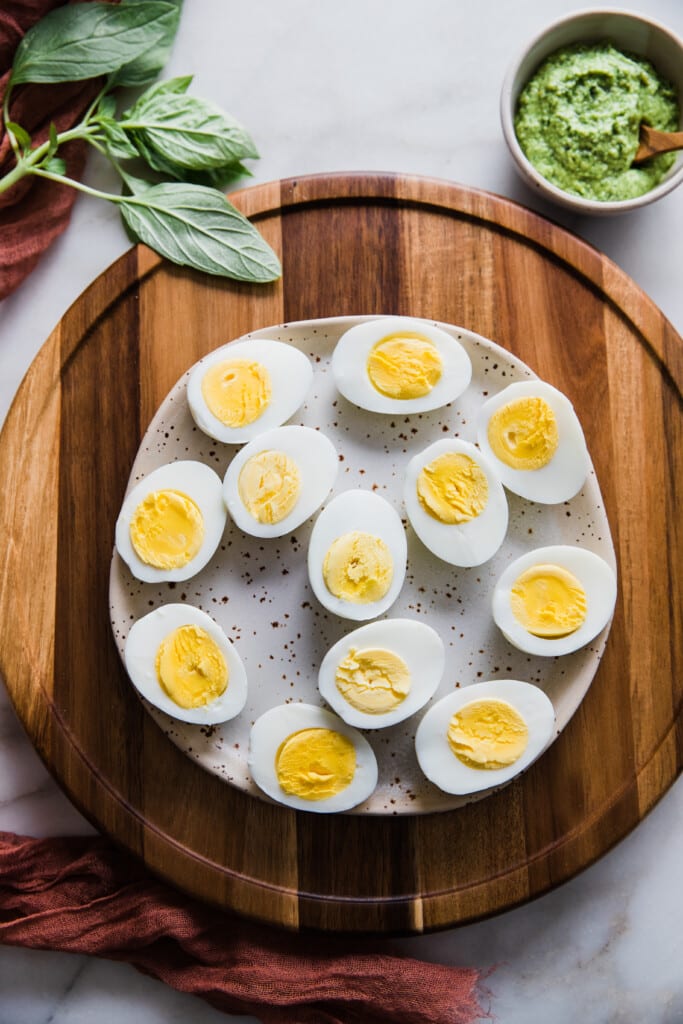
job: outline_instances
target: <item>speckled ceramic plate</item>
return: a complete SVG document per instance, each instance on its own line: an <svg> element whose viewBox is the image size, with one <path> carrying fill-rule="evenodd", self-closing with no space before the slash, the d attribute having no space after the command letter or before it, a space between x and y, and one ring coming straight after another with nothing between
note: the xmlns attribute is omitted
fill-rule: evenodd
<svg viewBox="0 0 683 1024"><path fill-rule="evenodd" d="M558 736L582 700L597 670L609 627L588 646L564 658L533 658L511 647L493 624L490 607L493 588L504 567L526 550L550 544L578 544L598 553L616 570L614 551L598 482L592 467L583 490L569 502L554 506L537 505L508 493L510 520L506 540L491 561L474 569L458 569L441 562L419 542L406 520L401 497L404 467L412 456L434 441L451 435L474 442L476 412L484 400L510 383L537 376L527 366L491 341L459 327L438 324L466 346L474 370L470 387L457 401L435 412L395 417L363 412L338 395L329 369L332 350L344 330L367 317L345 317L301 322L260 330L246 337L268 337L291 344L310 356L315 369L314 386L306 403L289 422L318 427L330 437L340 454L340 471L330 498L348 488L373 490L385 497L403 516L408 538L408 570L402 592L386 617L410 617L426 622L440 633L446 648L446 670L433 702L455 688L490 678L523 678L545 689L555 706ZM317 689L318 666L329 647L358 624L332 616L316 602L308 582L306 552L314 517L284 539L264 540L248 537L229 522L217 553L204 571L186 583L156 585L137 582L117 554L113 557L110 580L111 625L121 654L132 622L161 604L186 600L212 615L238 647L249 677L249 697L241 716L220 726L202 727L180 723L147 704L149 711L174 744L209 771L246 792L262 796L250 778L247 762L249 731L254 720L271 706L295 700L323 705ZM379 780L376 791L356 812L378 814L422 813L454 808L474 798L445 795L422 776L413 747L420 713L400 725L365 733L378 758ZM163 402L147 431L132 468L128 489L158 465L180 458L205 461L223 476L237 448L208 439L195 425L184 397L190 367Z"/></svg>

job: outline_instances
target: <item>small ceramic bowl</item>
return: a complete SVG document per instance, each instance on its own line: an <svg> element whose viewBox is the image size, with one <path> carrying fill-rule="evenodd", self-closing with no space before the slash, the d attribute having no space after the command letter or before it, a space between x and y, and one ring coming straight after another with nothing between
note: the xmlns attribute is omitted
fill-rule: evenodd
<svg viewBox="0 0 683 1024"><path fill-rule="evenodd" d="M593 9L579 12L554 22L528 44L509 69L502 88L500 109L504 137L518 170L525 181L547 198L575 212L594 215L608 215L637 209L653 202L670 192L683 181L683 153L679 153L673 166L659 184L641 196L621 201L597 201L571 194L552 184L537 171L524 154L515 134L514 119L519 94L544 59L561 47L577 43L611 42L616 48L641 56L651 63L662 77L669 80L677 91L683 121L683 42L668 28L642 15L620 10Z"/></svg>

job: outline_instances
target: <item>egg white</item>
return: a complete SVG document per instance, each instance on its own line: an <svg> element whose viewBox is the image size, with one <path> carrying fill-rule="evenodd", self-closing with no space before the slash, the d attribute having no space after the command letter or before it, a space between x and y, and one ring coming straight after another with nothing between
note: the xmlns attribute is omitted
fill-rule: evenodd
<svg viewBox="0 0 683 1024"><path fill-rule="evenodd" d="M405 472L404 501L408 517L414 530L424 545L443 561L461 567L471 567L479 565L491 558L500 547L506 535L508 523L508 505L503 487L490 462L473 444L456 439L446 439L435 442L410 460ZM450 452L460 453L469 456L484 472L488 485L488 503L479 516L462 524L442 523L427 512L420 502L417 493L417 483L421 470L436 458Z"/></svg>
<svg viewBox="0 0 683 1024"><path fill-rule="evenodd" d="M221 540L227 519L227 514L222 495L222 483L219 476L208 466L203 463L188 460L165 464L152 471L134 486L125 497L115 528L115 544L119 554L135 577L144 582L184 581L198 574L211 559ZM149 565L140 559L133 547L130 536L130 523L138 506L150 492L169 489L179 491L192 499L201 511L204 527L204 537L199 551L185 566L171 569L162 569Z"/></svg>
<svg viewBox="0 0 683 1024"><path fill-rule="evenodd" d="M417 729L415 740L416 755L421 769L427 778L447 794L464 795L501 786L525 770L547 747L554 735L555 715L552 703L544 692L530 683L511 679L502 679L481 682L457 689L436 703L426 712ZM452 751L448 743L447 730L451 718L461 708L474 700L495 699L506 701L515 708L528 726L528 745L515 763L500 769L476 769L464 764Z"/></svg>
<svg viewBox="0 0 683 1024"><path fill-rule="evenodd" d="M260 338L231 342L215 350L202 359L191 369L187 387L187 399L191 413L198 427L209 436L220 442L231 444L243 444L265 431L281 425L292 416L303 403L313 381L313 369L309 360L301 351L283 342ZM255 421L242 427L229 427L216 417L207 406L202 393L202 381L207 370L222 361L244 359L261 363L270 375L272 391L270 403Z"/></svg>
<svg viewBox="0 0 683 1024"><path fill-rule="evenodd" d="M253 780L260 789L274 800L299 810L324 813L345 811L365 801L372 793L377 785L378 771L376 757L368 741L358 732L328 710L309 704L292 703L271 708L258 718L251 730L249 747L248 764ZM285 793L279 785L275 765L277 751L286 738L296 732L312 728L322 728L332 730L343 735L353 743L356 756L356 771L351 783L343 790L329 798L321 800L308 800Z"/></svg>
<svg viewBox="0 0 683 1024"><path fill-rule="evenodd" d="M387 317L357 324L342 335L334 349L331 366L337 389L347 400L359 407L369 411L388 414L424 412L442 407L460 396L470 384L472 373L471 361L464 347L450 334L427 321L403 317ZM393 333L404 333L410 330L432 342L439 351L442 361L442 376L428 394L412 399L396 399L382 394L373 386L367 372L367 361L373 347L380 341Z"/></svg>
<svg viewBox="0 0 683 1024"><path fill-rule="evenodd" d="M359 728L378 729L393 725L408 718L425 705L435 693L442 678L445 665L445 652L442 640L433 628L419 621L396 618L367 624L342 637L326 654L319 669L318 686L322 696L338 715L348 724ZM337 687L335 679L337 666L352 650L377 649L390 650L404 660L411 674L411 688L402 703L388 712L376 714L365 713L349 704Z"/></svg>
<svg viewBox="0 0 683 1024"><path fill-rule="evenodd" d="M322 503L334 485L339 463L337 451L331 441L320 431L304 426L291 425L276 428L261 434L238 452L230 463L223 482L223 495L229 513L236 525L247 534L259 537L279 537L291 532L312 515ZM246 462L255 455L268 450L284 451L296 464L300 474L300 493L295 505L289 514L277 523L262 523L253 517L242 501L239 491L239 476Z"/></svg>
<svg viewBox="0 0 683 1024"><path fill-rule="evenodd" d="M504 485L511 491L529 500L544 504L556 504L569 500L581 490L590 468L590 459L581 425L572 404L562 392L542 381L530 380L511 384L489 399L481 406L477 420L477 439L480 447ZM490 446L487 433L489 420L498 409L513 400L536 395L546 401L555 414L558 431L558 446L551 460L543 467L533 470L514 469L498 458Z"/></svg>
<svg viewBox="0 0 683 1024"><path fill-rule="evenodd" d="M337 495L322 511L316 520L310 537L307 562L310 583L316 598L328 610L341 617L359 621L375 618L388 610L397 598L404 583L407 560L407 543L404 528L398 513L385 499L371 491L351 490ZM341 536L357 530L378 537L387 545L392 558L393 572L391 584L386 594L379 601L364 603L354 603L335 596L327 588L323 574L323 566L326 554L334 541Z"/></svg>
<svg viewBox="0 0 683 1024"><path fill-rule="evenodd" d="M127 637L124 654L125 666L132 683L141 695L152 704L175 719L191 723L208 725L227 721L237 716L242 710L246 701L248 688L246 671L237 650L217 623L208 615L196 607L182 602L161 606L135 622ZM176 629L186 625L196 625L206 631L216 643L225 658L229 673L227 689L222 694L206 705L196 708L182 708L170 698L159 683L155 664L158 648L165 638Z"/></svg>
<svg viewBox="0 0 683 1024"><path fill-rule="evenodd" d="M549 657L564 655L577 650L592 640L607 626L613 615L617 594L617 583L614 571L602 558L590 550L569 545L558 545L535 549L516 559L504 571L495 586L492 601L492 610L494 621L509 642L519 649L530 654ZM510 598L511 588L521 573L537 564L555 564L569 571L578 579L586 593L587 611L585 620L577 630L565 637L553 638L538 637L529 633L513 615Z"/></svg>

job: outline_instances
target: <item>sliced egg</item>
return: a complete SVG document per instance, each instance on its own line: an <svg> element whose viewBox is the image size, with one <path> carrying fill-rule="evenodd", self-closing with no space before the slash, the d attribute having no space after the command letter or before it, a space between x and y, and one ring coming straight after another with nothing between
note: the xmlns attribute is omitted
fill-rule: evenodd
<svg viewBox="0 0 683 1024"><path fill-rule="evenodd" d="M303 403L312 384L313 370L310 361L302 352L283 342L262 338L232 342L213 351L194 366L188 379L187 396L191 413L198 427L209 436L224 443L241 444L268 430L280 425L290 418Z"/></svg>
<svg viewBox="0 0 683 1024"><path fill-rule="evenodd" d="M320 666L318 684L321 695L333 709L348 724L359 728L374 729L383 728L405 720L426 704L436 691L444 671L445 653L442 640L433 628L419 621L408 619L389 619L362 626L342 638L327 652Z"/></svg>
<svg viewBox="0 0 683 1024"><path fill-rule="evenodd" d="M243 709L247 695L247 675L236 649L215 621L199 609L183 602L159 607L134 623L126 640L124 658L127 672L138 692L152 704L177 720L199 724L214 724L233 719Z"/></svg>
<svg viewBox="0 0 683 1024"><path fill-rule="evenodd" d="M224 499L231 517L239 528L250 535L261 537L279 537L291 532L312 515L326 498L335 481L339 463L337 452L331 441L320 431L302 426L291 425L277 428L262 434L242 448L233 459L225 475L223 487Z"/></svg>
<svg viewBox="0 0 683 1024"><path fill-rule="evenodd" d="M209 561L217 549L225 528L227 513L223 500L221 478L207 465L194 461L177 461L157 468L137 483L125 497L115 528L115 545L120 555L136 578L144 582L183 581L195 576Z"/></svg>
<svg viewBox="0 0 683 1024"><path fill-rule="evenodd" d="M444 439L429 446L409 462L405 473L404 500L409 520L422 543L438 557L451 564L464 567L477 566L491 558L500 547L505 537L508 524L508 505L504 490L490 462L473 444L455 439Z"/></svg>
<svg viewBox="0 0 683 1024"><path fill-rule="evenodd" d="M400 517L393 507L383 498L373 492L356 490L339 493L321 512L313 526L308 549L308 571L313 592L322 605L335 614L345 618L360 620L375 618L388 610L398 596L405 578L407 554L406 536Z"/></svg>
<svg viewBox="0 0 683 1024"><path fill-rule="evenodd" d="M363 736L329 711L313 705L293 703L272 708L263 714L253 725L250 736L248 763L254 781L261 790L273 799L296 809L324 813L345 811L365 801L376 788L378 773L377 762L371 746Z"/></svg>
<svg viewBox="0 0 683 1024"><path fill-rule="evenodd" d="M509 679L500 679L473 684L456 690L433 705L423 717L416 732L415 747L420 768L427 778L446 793L464 795L503 785L528 767L550 743L554 732L555 716L552 703L543 691L530 683Z"/></svg>
<svg viewBox="0 0 683 1024"><path fill-rule="evenodd" d="M331 366L337 389L350 402L369 411L389 414L422 412L439 408L454 400L468 388L472 373L471 361L464 347L450 334L426 321L401 317L387 317L357 324L341 336L334 350Z"/></svg>
<svg viewBox="0 0 683 1024"><path fill-rule="evenodd" d="M581 425L569 399L555 388L545 382L534 380L511 384L483 404L480 410L477 423L477 439L482 452L490 461L503 484L511 491L529 500L545 504L554 504L569 500L579 492L584 483L590 467L590 460Z"/></svg>
<svg viewBox="0 0 683 1024"><path fill-rule="evenodd" d="M611 567L599 556L590 550L566 545L543 547L529 552L512 562L503 573L494 588L492 608L494 620L507 639L516 647L532 655L555 656L567 654L580 648L596 637L611 620L617 597L616 576Z"/></svg>

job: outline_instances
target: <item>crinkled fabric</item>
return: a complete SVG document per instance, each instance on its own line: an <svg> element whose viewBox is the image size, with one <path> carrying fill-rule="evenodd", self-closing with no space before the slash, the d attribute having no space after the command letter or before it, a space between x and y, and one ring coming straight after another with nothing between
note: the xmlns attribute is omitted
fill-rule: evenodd
<svg viewBox="0 0 683 1024"><path fill-rule="evenodd" d="M0 195L0 300L10 294L34 268L43 253L68 224L77 193L73 188L33 177L26 177ZM47 140L51 121L61 133L78 123L101 87L101 79L72 83L19 85L12 92L9 117L28 131L36 146ZM63 0L10 0L0 5L0 105L4 100L15 50L25 33L43 16L56 7L62 6ZM78 179L82 176L86 158L86 142L75 141L60 147L59 155L66 161L68 176ZM15 165L15 158L3 126L0 121L0 177L5 176Z"/></svg>
<svg viewBox="0 0 683 1024"><path fill-rule="evenodd" d="M373 950L371 942L294 934L247 921L198 902L151 876L141 864L102 837L36 839L0 832L0 943L77 953L128 962L177 990L198 996L223 1012L254 1015L265 1024L469 1024L486 1016L477 997L478 970L422 962Z"/></svg>

